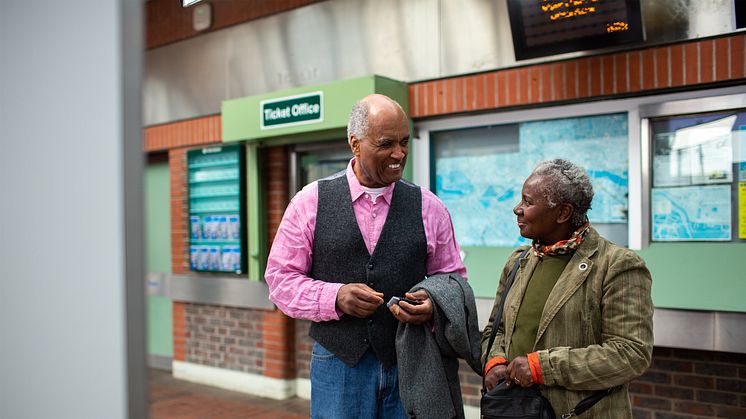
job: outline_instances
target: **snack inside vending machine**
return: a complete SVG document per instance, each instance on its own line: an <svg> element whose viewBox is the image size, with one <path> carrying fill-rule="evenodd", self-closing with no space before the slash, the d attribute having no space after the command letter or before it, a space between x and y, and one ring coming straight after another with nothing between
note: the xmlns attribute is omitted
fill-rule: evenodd
<svg viewBox="0 0 746 419"><path fill-rule="evenodd" d="M246 231L244 223L245 217L245 168L243 147L239 144L228 146L217 146L187 151L189 211L190 246L190 267L192 271L211 272L227 272L241 274L246 272L246 257L245 253Z"/></svg>

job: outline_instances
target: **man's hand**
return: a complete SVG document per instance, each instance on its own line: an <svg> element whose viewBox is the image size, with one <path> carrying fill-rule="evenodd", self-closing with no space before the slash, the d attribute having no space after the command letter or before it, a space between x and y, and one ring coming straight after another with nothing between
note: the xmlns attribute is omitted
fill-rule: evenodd
<svg viewBox="0 0 746 419"><path fill-rule="evenodd" d="M342 286L337 293L336 302L337 307L343 312L354 317L364 318L372 315L379 306L384 303L383 298L384 294L376 291L364 284L360 283L350 283Z"/></svg>
<svg viewBox="0 0 746 419"><path fill-rule="evenodd" d="M389 309L395 318L401 322L413 324L422 324L431 320L433 313L433 307L431 299L425 290L421 289L413 293L406 293L404 297L411 299L421 301L421 304L417 305L410 304L404 301L400 301L399 304L392 305Z"/></svg>
<svg viewBox="0 0 746 419"><path fill-rule="evenodd" d="M507 370L508 386L515 384L519 385L525 388L529 387L533 385L533 379L526 355L517 357L508 365Z"/></svg>
<svg viewBox="0 0 746 419"><path fill-rule="evenodd" d="M507 374L507 366L503 364L491 368L485 377L485 386L488 391L492 390L497 384L501 380L506 378Z"/></svg>

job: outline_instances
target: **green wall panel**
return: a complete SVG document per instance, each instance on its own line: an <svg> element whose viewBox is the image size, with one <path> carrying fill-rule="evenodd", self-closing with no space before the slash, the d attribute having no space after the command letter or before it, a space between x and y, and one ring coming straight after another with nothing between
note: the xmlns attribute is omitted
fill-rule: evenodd
<svg viewBox="0 0 746 419"><path fill-rule="evenodd" d="M145 184L145 239L146 273L171 273L170 208L170 182L169 167L167 163L157 163L147 165L144 178ZM147 353L152 354L171 357L173 353L172 338L172 303L169 298L157 296L146 296L147 310L146 314L147 324Z"/></svg>
<svg viewBox="0 0 746 419"><path fill-rule="evenodd" d="M746 243L653 243L646 249L638 252L646 262L653 278L652 296L655 306L661 308L746 312ZM463 247L467 255L465 262L468 271L469 281L477 297L494 298L500 272L513 249L499 248Z"/></svg>
<svg viewBox="0 0 746 419"><path fill-rule="evenodd" d="M637 252L644 258L653 277L653 299L656 307L701 310L730 311L746 312L746 243L653 243L647 249Z"/></svg>
<svg viewBox="0 0 746 419"><path fill-rule="evenodd" d="M145 174L145 231L146 267L145 271L150 273L154 272L171 273L170 206L170 198L169 167L167 163L148 164Z"/></svg>
<svg viewBox="0 0 746 419"><path fill-rule="evenodd" d="M169 357L173 357L172 318L172 302L168 297L154 296L147 296L147 314L148 318L147 329L147 352L151 354Z"/></svg>
<svg viewBox="0 0 746 419"><path fill-rule="evenodd" d="M486 247L463 247L462 249L466 254L465 263L467 270L469 282L477 297L488 298L494 298L496 293L500 274L509 256L514 249L510 248Z"/></svg>

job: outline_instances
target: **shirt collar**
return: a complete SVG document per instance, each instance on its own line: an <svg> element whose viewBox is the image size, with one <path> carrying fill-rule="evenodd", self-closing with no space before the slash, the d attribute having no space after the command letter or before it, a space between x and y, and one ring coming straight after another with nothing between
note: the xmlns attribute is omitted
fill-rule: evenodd
<svg viewBox="0 0 746 419"><path fill-rule="evenodd" d="M348 164L346 170L346 175L348 182L352 201L354 202L358 200L365 192L357 177L354 172L353 167L357 160L353 157ZM382 194L381 195L389 206L391 204L395 182L386 186Z"/></svg>

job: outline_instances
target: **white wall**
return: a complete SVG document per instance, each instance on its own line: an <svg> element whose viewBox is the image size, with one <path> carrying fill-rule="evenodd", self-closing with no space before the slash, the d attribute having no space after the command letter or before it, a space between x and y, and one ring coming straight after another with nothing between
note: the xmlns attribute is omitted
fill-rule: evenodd
<svg viewBox="0 0 746 419"><path fill-rule="evenodd" d="M0 0L0 418L117 418L146 416L142 275L142 152L140 134L141 0Z"/></svg>

